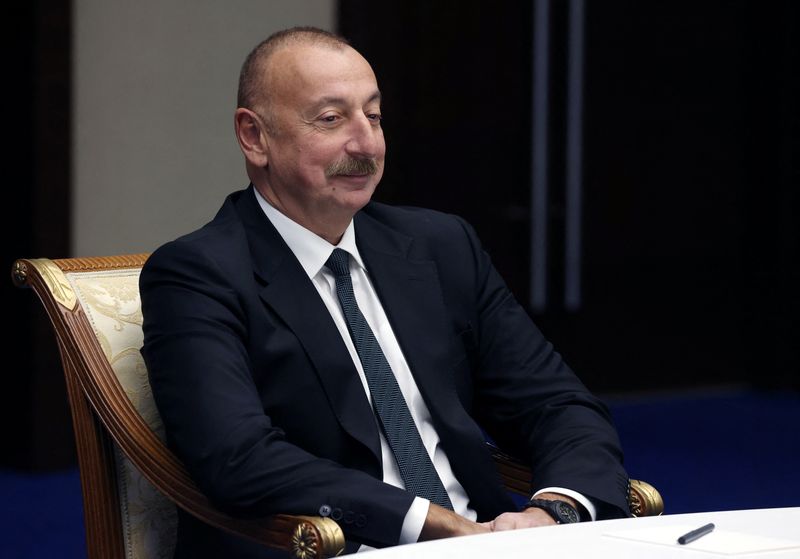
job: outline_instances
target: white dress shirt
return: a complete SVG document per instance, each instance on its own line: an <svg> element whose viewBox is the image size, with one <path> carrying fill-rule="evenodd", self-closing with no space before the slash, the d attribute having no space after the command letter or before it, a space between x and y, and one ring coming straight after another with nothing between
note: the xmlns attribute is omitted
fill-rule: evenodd
<svg viewBox="0 0 800 559"><path fill-rule="evenodd" d="M334 321L349 352L371 405L371 396L364 371L351 337L337 296L334 276L324 265L334 249L339 248L350 254L350 273L357 304L374 334L395 376L431 460L447 492L456 513L474 521L478 514L468 506L469 500L465 490L456 478L433 425L430 413L418 388L356 246L353 220L347 227L338 245L334 245L290 219L272 206L254 189L259 205L295 256L312 282ZM430 503L427 499L416 497L405 518L401 531L399 544L416 542L422 529ZM395 457L375 417L381 445L384 482L405 489ZM575 498L595 517L593 504L579 493L567 489L550 487L537 491L537 495L549 491L561 493Z"/></svg>

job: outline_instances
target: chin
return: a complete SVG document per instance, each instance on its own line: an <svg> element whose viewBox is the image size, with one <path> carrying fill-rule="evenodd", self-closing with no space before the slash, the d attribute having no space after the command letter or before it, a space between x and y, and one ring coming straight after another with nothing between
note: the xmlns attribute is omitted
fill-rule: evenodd
<svg viewBox="0 0 800 559"><path fill-rule="evenodd" d="M343 201L345 206L349 208L354 213L360 210L369 203L374 192L375 188L365 189L358 191L349 192Z"/></svg>

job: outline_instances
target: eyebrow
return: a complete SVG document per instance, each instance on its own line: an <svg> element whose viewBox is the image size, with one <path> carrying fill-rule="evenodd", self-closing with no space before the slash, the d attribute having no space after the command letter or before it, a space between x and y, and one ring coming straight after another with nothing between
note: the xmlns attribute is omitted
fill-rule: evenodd
<svg viewBox="0 0 800 559"><path fill-rule="evenodd" d="M319 99L313 106L312 110L314 111L318 110L327 105L345 105L349 102L345 98L336 96L326 96ZM380 91L376 90L366 101L367 104L377 101L381 101L382 96Z"/></svg>

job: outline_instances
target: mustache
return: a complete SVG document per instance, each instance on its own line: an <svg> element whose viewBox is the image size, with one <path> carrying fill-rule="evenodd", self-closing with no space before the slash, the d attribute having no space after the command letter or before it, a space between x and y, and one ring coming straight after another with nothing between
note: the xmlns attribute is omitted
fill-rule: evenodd
<svg viewBox="0 0 800 559"><path fill-rule="evenodd" d="M374 159L361 159L347 158L335 162L328 166L325 171L326 177L331 177L339 175L373 175L377 173L379 168L378 162Z"/></svg>

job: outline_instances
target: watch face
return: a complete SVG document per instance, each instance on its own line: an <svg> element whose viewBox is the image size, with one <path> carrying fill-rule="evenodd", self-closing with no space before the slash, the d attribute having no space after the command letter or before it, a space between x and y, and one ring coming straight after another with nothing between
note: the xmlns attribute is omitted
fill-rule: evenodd
<svg viewBox="0 0 800 559"><path fill-rule="evenodd" d="M563 502L556 502L558 516L560 517L562 523L575 523L579 522L579 518L577 513L575 509L568 504Z"/></svg>

